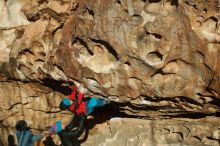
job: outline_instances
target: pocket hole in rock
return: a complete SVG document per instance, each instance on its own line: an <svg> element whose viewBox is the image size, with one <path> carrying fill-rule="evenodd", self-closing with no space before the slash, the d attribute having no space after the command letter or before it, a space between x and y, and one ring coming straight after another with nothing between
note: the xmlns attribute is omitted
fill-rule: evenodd
<svg viewBox="0 0 220 146"><path fill-rule="evenodd" d="M132 17L132 21L134 25L140 24L143 20L142 16L138 15L139 14L134 14Z"/></svg>
<svg viewBox="0 0 220 146"><path fill-rule="evenodd" d="M146 31L147 36L148 35L151 35L158 39L162 39L162 35L161 35L157 33L151 33Z"/></svg>
<svg viewBox="0 0 220 146"><path fill-rule="evenodd" d="M86 8L86 9L83 14L86 16L87 15L87 17L92 19L93 18L94 19L95 14L93 10ZM91 17L93 17L91 18Z"/></svg>
<svg viewBox="0 0 220 146"><path fill-rule="evenodd" d="M117 0L116 3L121 5L121 1L119 0Z"/></svg>
<svg viewBox="0 0 220 146"><path fill-rule="evenodd" d="M127 64L125 65L131 66L130 62L127 61L123 64Z"/></svg>
<svg viewBox="0 0 220 146"><path fill-rule="evenodd" d="M156 51L152 52L151 51L148 55L147 53L147 58L150 58L154 60L158 60L162 61L163 56L160 52Z"/></svg>

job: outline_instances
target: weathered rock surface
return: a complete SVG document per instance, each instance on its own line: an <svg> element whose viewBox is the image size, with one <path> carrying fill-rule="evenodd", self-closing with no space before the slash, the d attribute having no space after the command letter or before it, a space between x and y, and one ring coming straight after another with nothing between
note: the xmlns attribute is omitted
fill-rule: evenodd
<svg viewBox="0 0 220 146"><path fill-rule="evenodd" d="M57 107L61 98L68 94L66 90L70 90L68 81L84 87L87 96L93 95L110 99L118 102L118 112L125 112L123 116L140 118L161 119L169 118L194 119L209 117L215 118L219 117L220 96L220 76L219 53L220 45L219 8L220 4L218 0L209 1L199 0L84 0L20 0L16 1L10 0L1 0L0 5L0 56L0 133L2 141L6 140L7 134L12 133L15 122L20 119L26 119L35 131L45 131L55 120L65 117L63 121L68 121L70 117L65 113L59 111ZM198 136L197 131L194 138L207 145L215 145L220 142L219 136L206 136L206 140ZM149 139L149 143L135 138L127 145L138 140L137 144L144 145L155 144L155 140ZM117 140L117 135L110 142L99 141L101 145L105 143L111 145L115 142L124 143L124 141ZM210 121L199 121L207 124L203 128L213 132ZM180 134L182 144L186 146L189 139ZM176 144L162 141L166 138L162 136L161 144ZM117 127L113 121L110 125ZM108 128L104 123L102 128ZM194 127L188 127L191 131ZM130 135L124 139L130 139ZM100 137L96 133L94 136Z"/></svg>
<svg viewBox="0 0 220 146"><path fill-rule="evenodd" d="M38 83L25 83L12 81L10 82L0 82L0 106L1 104L0 111L0 141L5 143L9 134L15 135L15 131L14 127L17 120L25 119L30 127L33 128L34 132L43 132L44 130L48 130L49 126L53 125L56 120L61 120L66 123L70 121L72 115L65 112L61 113L58 107L61 100L62 94L55 92L48 88Z"/></svg>
<svg viewBox="0 0 220 146"><path fill-rule="evenodd" d="M213 123L209 123L204 124L204 123L196 120L192 122L193 121L179 121L174 119L172 120L149 120L131 119L123 118L125 119L117 118L113 118L108 122L104 124L98 124L92 129L86 142L81 145L86 145L107 146L120 146L118 145L127 146L206 146L210 145L214 146L218 146L219 142L220 132L218 119L214 120L213 118Z"/></svg>

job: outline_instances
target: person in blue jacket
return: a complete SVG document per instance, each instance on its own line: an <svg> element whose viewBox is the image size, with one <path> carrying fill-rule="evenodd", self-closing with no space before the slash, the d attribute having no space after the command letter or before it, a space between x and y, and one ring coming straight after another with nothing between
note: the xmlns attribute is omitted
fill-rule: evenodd
<svg viewBox="0 0 220 146"><path fill-rule="evenodd" d="M15 126L17 139L18 145L19 146L34 146L34 141L37 141L43 138L43 136L41 135L33 135L31 130L30 129L27 125L26 121L22 120L21 120L17 122Z"/></svg>

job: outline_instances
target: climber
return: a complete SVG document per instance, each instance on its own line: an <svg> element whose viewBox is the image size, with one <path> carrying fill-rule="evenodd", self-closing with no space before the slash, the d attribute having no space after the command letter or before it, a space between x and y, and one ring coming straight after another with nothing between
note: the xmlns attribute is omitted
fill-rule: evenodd
<svg viewBox="0 0 220 146"><path fill-rule="evenodd" d="M81 128L78 128L78 130L70 130L62 129L62 125L61 121L56 121L56 122L49 130L49 134L51 135L57 133L60 139L63 146L80 146L80 144L78 143L77 136L78 138L77 133L78 133L80 132L76 132Z"/></svg>
<svg viewBox="0 0 220 146"><path fill-rule="evenodd" d="M75 116L73 118L71 122L67 125L65 129L67 130L71 130L72 129L78 125L78 131L77 135L81 135L84 130L84 124L86 117L92 113L96 107L104 106L105 105L111 102L109 101L104 99L100 99L93 97L84 99L84 93L80 91L77 96L77 86L74 86L73 89L72 93L70 94L68 98L64 98L61 102L59 106L59 107L61 110L65 110L67 109L72 112L73 112Z"/></svg>
<svg viewBox="0 0 220 146"><path fill-rule="evenodd" d="M22 120L19 120L16 124L15 126L16 130L16 134L17 138L18 146L34 146L34 141L36 141L41 139L44 137L41 135L33 135L31 130L30 129L27 125L26 121Z"/></svg>

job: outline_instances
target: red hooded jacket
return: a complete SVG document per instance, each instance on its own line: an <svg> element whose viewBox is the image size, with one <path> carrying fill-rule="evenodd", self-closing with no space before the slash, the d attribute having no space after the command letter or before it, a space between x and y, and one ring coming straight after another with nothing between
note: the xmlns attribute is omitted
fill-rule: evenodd
<svg viewBox="0 0 220 146"><path fill-rule="evenodd" d="M73 89L72 93L69 95L68 99L74 101L74 103L69 107L69 111L73 112L74 114L79 115L82 113L84 115L86 115L86 103L87 102L83 101L84 93L80 92L78 94L78 98L76 98L77 88L77 86L74 86ZM75 109L75 106L78 102L78 107L79 108Z"/></svg>

